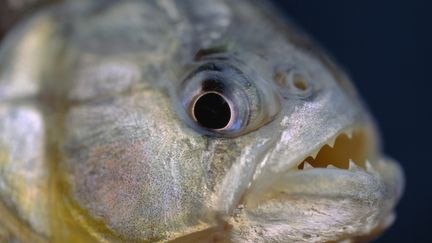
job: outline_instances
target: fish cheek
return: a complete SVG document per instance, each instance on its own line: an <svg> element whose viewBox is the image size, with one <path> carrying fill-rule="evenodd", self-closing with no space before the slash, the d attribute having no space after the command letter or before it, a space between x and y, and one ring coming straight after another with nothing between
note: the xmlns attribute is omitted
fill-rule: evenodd
<svg viewBox="0 0 432 243"><path fill-rule="evenodd" d="M218 185L224 178L238 158L242 151L242 149L238 142L234 140L225 140L214 138L210 138L208 143L207 150L209 154L209 162L208 169L206 173L207 180L207 185L209 189L214 191Z"/></svg>
<svg viewBox="0 0 432 243"><path fill-rule="evenodd" d="M111 230L123 238L138 240L170 239L181 232L191 232L209 227L214 224L212 215L206 209L207 187L205 183L207 167L205 154L206 138L199 136L188 129L175 117L168 98L160 92L149 90L126 97L118 98L111 102L88 105L73 108L69 116L68 128L69 132L66 148L67 164L73 199L94 218L102 221Z"/></svg>

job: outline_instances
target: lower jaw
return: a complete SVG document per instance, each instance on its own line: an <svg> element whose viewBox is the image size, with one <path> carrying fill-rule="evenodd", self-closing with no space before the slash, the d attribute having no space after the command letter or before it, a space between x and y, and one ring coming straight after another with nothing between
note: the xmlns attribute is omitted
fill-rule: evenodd
<svg viewBox="0 0 432 243"><path fill-rule="evenodd" d="M386 190L386 185L376 170L366 171L359 167L350 170L333 167L326 168L309 168L301 170L291 170L286 172L273 182L270 188L264 192L251 190L246 194L242 203L250 208L254 208L258 207L262 204L275 199L283 201L299 196L313 200L317 198L333 198L338 199L343 198L354 199L359 201L377 199L383 197Z"/></svg>
<svg viewBox="0 0 432 243"><path fill-rule="evenodd" d="M276 198L283 200L284 197L289 198L300 195L305 197L316 198L335 198L339 199L343 198L354 199L358 201L379 202L385 200L393 207L400 198L404 188L404 177L401 169L398 164L390 159L382 157L371 162L366 162L364 168L354 163L350 163L349 169L343 169L330 165L325 168L315 168L311 166L307 168L300 169L294 168L285 172L272 182L271 186L264 192L261 187L257 190L250 189L244 196L241 204L246 205L250 208L255 208L269 200Z"/></svg>
<svg viewBox="0 0 432 243"><path fill-rule="evenodd" d="M335 168L311 168L303 170L294 169L287 172L273 184L272 190L260 195L253 195L253 191L243 199L242 215L249 220L252 228L261 225L266 225L271 228L286 224L286 236L293 233L288 231L291 226L302 226L305 232L313 232L318 237L326 237L325 241L332 240L355 239L361 240L372 239L389 226L394 218L393 209L400 197L403 190L403 176L400 167L394 162L388 159L382 158L373 162L372 167L364 169L359 167L355 170L351 170ZM333 226L334 235L326 235ZM318 224L325 227L321 229L315 228Z"/></svg>

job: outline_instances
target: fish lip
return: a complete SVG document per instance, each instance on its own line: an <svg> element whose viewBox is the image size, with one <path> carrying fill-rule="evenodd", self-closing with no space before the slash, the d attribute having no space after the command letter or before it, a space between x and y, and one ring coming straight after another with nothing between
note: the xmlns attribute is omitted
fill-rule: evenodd
<svg viewBox="0 0 432 243"><path fill-rule="evenodd" d="M403 171L398 162L386 156L382 155L379 159L375 160L374 165L370 164L366 169L358 168L355 171L333 167L329 168L313 168L306 170L288 170L285 174L284 172L285 177L295 176L298 177L305 177L313 175L323 174L334 179L339 180L342 178L348 178L354 182L356 177L362 177L363 182L369 182L374 181L375 183L374 187L379 184L381 186L386 188L381 192L385 192L385 198L392 194L393 201L396 203L401 197L404 191L405 177ZM309 182L313 184L313 180ZM357 183L361 181L358 179Z"/></svg>

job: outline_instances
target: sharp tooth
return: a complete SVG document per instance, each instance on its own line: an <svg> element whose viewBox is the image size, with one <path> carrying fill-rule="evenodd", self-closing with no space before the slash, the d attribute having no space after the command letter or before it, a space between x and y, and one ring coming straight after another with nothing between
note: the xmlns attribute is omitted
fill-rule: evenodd
<svg viewBox="0 0 432 243"><path fill-rule="evenodd" d="M339 168L335 166L330 164L329 166L328 164L326 168L331 169L339 169Z"/></svg>
<svg viewBox="0 0 432 243"><path fill-rule="evenodd" d="M365 163L366 171L367 171L371 173L376 174L377 172L373 167L370 161L368 160L367 159Z"/></svg>
<svg viewBox="0 0 432 243"><path fill-rule="evenodd" d="M354 161L350 159L349 162L349 170L352 171L356 171L360 169L360 167L356 165L356 163Z"/></svg>
<svg viewBox="0 0 432 243"><path fill-rule="evenodd" d="M352 139L353 133L353 129L348 129L345 133L349 139Z"/></svg>
<svg viewBox="0 0 432 243"><path fill-rule="evenodd" d="M310 156L314 159L316 158L320 150L321 149L317 149L317 150L313 152Z"/></svg>
<svg viewBox="0 0 432 243"><path fill-rule="evenodd" d="M331 139L328 143L329 146L333 148L337 137L336 135L335 137Z"/></svg>
<svg viewBox="0 0 432 243"><path fill-rule="evenodd" d="M304 162L303 170L313 169L314 167L307 162Z"/></svg>

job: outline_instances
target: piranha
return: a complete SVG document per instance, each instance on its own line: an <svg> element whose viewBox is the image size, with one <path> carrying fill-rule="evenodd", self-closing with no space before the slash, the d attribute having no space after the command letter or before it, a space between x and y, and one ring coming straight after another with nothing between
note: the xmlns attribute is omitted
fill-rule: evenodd
<svg viewBox="0 0 432 243"><path fill-rule="evenodd" d="M383 154L375 122L345 73L319 48L275 8L262 1L238 0L196 0L104 1L70 1L47 7L19 24L2 42L0 50L0 242L349 242L370 240L391 225L395 218L395 207L403 191L403 171L395 161Z"/></svg>

